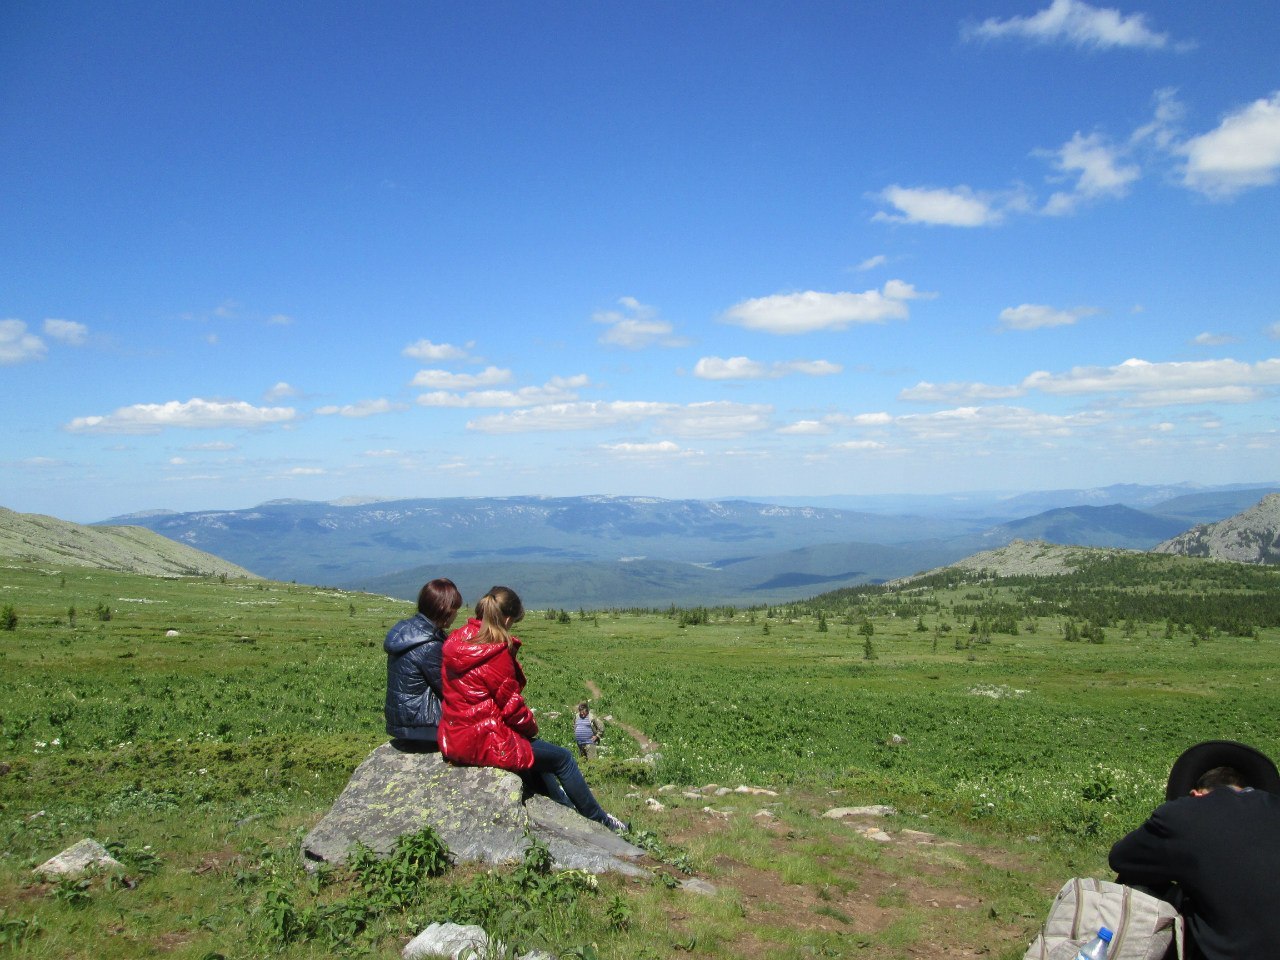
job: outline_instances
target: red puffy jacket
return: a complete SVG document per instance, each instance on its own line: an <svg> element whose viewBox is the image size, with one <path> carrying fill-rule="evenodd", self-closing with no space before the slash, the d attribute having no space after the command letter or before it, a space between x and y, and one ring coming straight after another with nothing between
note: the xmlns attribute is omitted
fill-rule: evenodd
<svg viewBox="0 0 1280 960"><path fill-rule="evenodd" d="M503 643L472 643L481 628L481 622L473 617L461 628L452 632L443 646L442 714L438 730L440 752L450 761L475 766L490 766L513 771L529 769L534 762L530 740L538 733L537 723L521 694L527 681L515 656L521 642L513 637L510 649Z"/></svg>

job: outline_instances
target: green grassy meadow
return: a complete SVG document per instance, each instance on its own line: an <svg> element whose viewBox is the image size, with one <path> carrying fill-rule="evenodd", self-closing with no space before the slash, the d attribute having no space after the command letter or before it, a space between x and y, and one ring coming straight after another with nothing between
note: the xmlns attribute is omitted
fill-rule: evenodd
<svg viewBox="0 0 1280 960"><path fill-rule="evenodd" d="M1159 802L1171 760L1198 739L1238 739L1280 756L1280 584L1275 569L1223 586L1222 565L1168 558L1109 589L1147 597L1146 614L1085 622L1071 598L1047 600L1027 583L939 581L892 591L846 591L802 604L750 610L532 612L521 625L530 704L546 715L542 735L569 745L571 706L598 685L596 707L662 744L656 765L630 762L638 747L615 723L606 730L607 755L586 771L605 807L632 821L666 883L549 876L532 866L496 874L462 867L431 879L389 875L372 867L307 876L297 862L298 842L335 799L358 762L382 741L383 633L412 608L384 597L274 582L157 577L12 562L0 569L0 601L18 620L0 642L0 953L31 957L397 956L405 941L432 920L476 918L507 933L513 948L581 957L943 957L946 945L990 946L993 958L1019 958L1055 888L1071 875L1105 875L1106 849ZM818 813L831 806L892 803L894 827L927 831L957 846L912 857L858 840ZM87 835L109 845L125 870L81 882L40 883L30 869ZM661 785L691 786L754 784L777 791L766 830L758 799L736 794L714 802L715 817ZM1225 628L1198 614L1193 599L1231 589L1254 622ZM689 870L722 888L706 899L671 888ZM975 904L933 909L946 895ZM1080 623L1092 640L1068 640Z"/></svg>

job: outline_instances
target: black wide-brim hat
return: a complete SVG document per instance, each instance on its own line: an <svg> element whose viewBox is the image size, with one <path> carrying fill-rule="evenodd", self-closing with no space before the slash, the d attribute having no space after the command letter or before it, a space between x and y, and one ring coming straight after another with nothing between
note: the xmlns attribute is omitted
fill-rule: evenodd
<svg viewBox="0 0 1280 960"><path fill-rule="evenodd" d="M1173 764L1166 787L1166 799L1171 800L1188 795L1202 775L1215 768L1225 766L1236 769L1249 787L1280 795L1280 775L1275 764L1265 755L1253 747L1233 741L1218 740L1202 742L1186 750Z"/></svg>

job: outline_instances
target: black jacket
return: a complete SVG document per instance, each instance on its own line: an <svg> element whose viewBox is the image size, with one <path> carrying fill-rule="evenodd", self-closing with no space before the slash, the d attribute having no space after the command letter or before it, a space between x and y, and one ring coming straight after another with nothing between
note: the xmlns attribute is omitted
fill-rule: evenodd
<svg viewBox="0 0 1280 960"><path fill-rule="evenodd" d="M1205 960L1247 960L1277 956L1280 951L1280 881L1277 877L1277 859L1280 855L1280 796L1259 790L1239 792L1223 786L1203 797L1182 797L1159 806L1144 824L1117 842L1110 852L1110 864L1122 883L1160 889L1176 882L1182 899L1177 905L1186 919L1189 938Z"/></svg>
<svg viewBox="0 0 1280 960"><path fill-rule="evenodd" d="M387 733L395 739L436 742L441 710L441 685L442 651L445 633L420 613L413 617L399 622L388 633L383 647L387 655L387 685L384 709Z"/></svg>

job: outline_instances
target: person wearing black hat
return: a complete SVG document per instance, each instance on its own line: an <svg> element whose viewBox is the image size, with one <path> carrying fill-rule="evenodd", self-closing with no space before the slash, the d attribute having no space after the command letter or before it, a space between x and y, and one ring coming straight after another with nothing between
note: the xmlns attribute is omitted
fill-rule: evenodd
<svg viewBox="0 0 1280 960"><path fill-rule="evenodd" d="M1272 761L1254 748L1231 741L1207 741L1185 751L1174 764L1166 787L1166 800L1142 826L1122 838L1111 849L1109 861L1119 883L1146 888L1171 900L1184 916L1189 942L1188 957L1206 960L1248 960L1280 956L1280 879L1275 871L1280 852L1280 774Z"/></svg>

